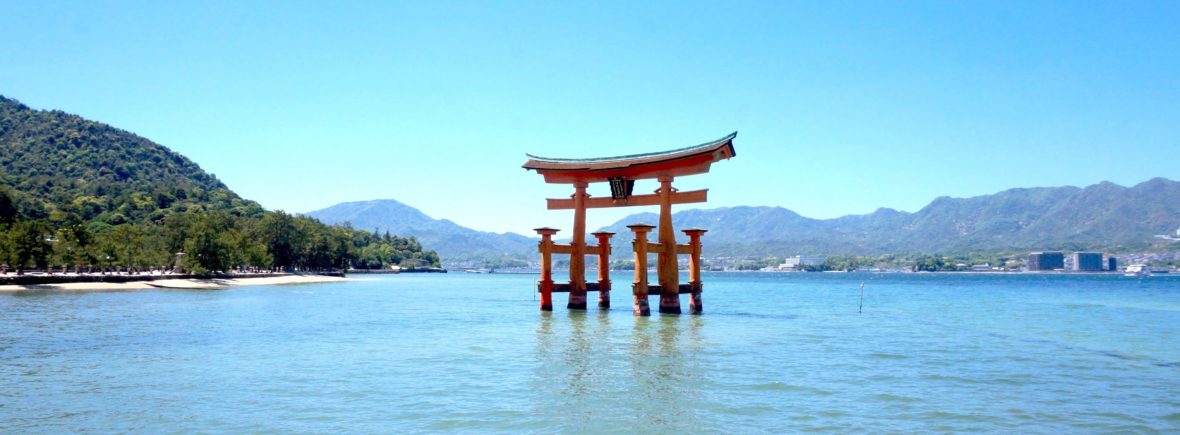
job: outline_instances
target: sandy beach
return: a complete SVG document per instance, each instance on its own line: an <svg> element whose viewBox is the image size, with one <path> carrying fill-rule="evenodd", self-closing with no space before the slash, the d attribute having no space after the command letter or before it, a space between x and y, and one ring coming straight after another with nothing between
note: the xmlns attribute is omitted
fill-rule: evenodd
<svg viewBox="0 0 1180 435"><path fill-rule="evenodd" d="M267 285L281 285L347 281L348 278L318 275L280 275L282 276L220 279L175 279L144 281L134 281L122 283L87 282L28 285L0 285L0 292L38 291L51 290L74 291L96 291L148 289L157 288L180 289L216 289L234 286Z"/></svg>

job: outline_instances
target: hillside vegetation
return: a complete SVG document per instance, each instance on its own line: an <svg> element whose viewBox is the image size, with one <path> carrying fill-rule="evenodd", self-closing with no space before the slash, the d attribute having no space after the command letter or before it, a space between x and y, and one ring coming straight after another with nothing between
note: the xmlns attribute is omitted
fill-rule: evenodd
<svg viewBox="0 0 1180 435"><path fill-rule="evenodd" d="M0 95L0 263L13 269L59 267L75 269L118 268L131 271L175 266L180 252L184 268L198 272L268 269L322 270L346 267L437 266L440 258L413 239L323 224L314 219L264 210L259 204L239 197L213 176L182 155L128 132L63 112L35 110Z"/></svg>

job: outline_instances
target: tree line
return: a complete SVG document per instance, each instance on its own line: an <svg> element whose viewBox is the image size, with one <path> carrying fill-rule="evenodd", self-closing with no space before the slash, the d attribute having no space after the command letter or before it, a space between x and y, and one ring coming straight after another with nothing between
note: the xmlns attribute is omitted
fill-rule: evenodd
<svg viewBox="0 0 1180 435"><path fill-rule="evenodd" d="M244 212L240 209L206 209L202 207L189 207L181 211L173 209L138 222L119 219L112 223L108 213L89 214L75 203L58 204L49 211L38 211L39 207L22 204L13 192L0 188L0 267L21 272L29 268L75 272L118 270L133 273L151 270L183 270L188 273L207 274L237 271L323 271L353 268L384 268L395 265L405 267L438 267L441 262L436 252L426 250L412 237L407 238L355 229L348 226L329 226L312 218L252 207Z"/></svg>

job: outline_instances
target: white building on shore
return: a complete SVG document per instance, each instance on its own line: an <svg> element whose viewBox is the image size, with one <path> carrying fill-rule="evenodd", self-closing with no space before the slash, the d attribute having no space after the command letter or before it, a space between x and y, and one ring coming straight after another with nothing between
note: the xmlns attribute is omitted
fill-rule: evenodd
<svg viewBox="0 0 1180 435"><path fill-rule="evenodd" d="M810 266L823 264L827 258L821 257L806 257L797 255L792 257L787 257L783 263L777 266L777 270L782 271L792 271L801 269L801 266Z"/></svg>

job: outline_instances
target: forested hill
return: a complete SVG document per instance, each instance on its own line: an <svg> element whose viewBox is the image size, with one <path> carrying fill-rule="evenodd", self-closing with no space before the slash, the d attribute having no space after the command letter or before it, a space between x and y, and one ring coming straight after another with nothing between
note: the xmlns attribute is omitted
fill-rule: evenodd
<svg viewBox="0 0 1180 435"><path fill-rule="evenodd" d="M185 264L189 270L213 272L240 269L287 269L320 270L346 267L439 266L439 257L414 239L325 225L315 219L264 210L258 203L241 198L213 176L179 153L129 132L60 111L34 110L15 100L0 96L0 264L3 268L54 267L119 269L132 270L174 266L177 252L186 252Z"/></svg>
<svg viewBox="0 0 1180 435"><path fill-rule="evenodd" d="M0 96L0 171L0 182L22 194L23 213L32 218L48 218L50 213L68 208L80 214L84 221L97 220L114 225L126 222L157 220L174 211L213 209L230 211L237 215L254 215L262 211L260 205L239 197L216 178L182 155L134 134L60 111L33 110L17 101Z"/></svg>

